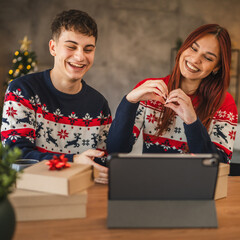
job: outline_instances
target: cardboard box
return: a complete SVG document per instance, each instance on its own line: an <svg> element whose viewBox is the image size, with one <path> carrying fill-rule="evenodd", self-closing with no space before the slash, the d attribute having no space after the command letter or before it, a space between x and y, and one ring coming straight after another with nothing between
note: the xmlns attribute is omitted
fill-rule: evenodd
<svg viewBox="0 0 240 240"><path fill-rule="evenodd" d="M78 218L82 218L86 217L87 190L70 196L64 196L33 191L24 190L20 189L16 189L14 192L9 195L9 199L13 206L16 214L17 221L43 220L61 219Z"/></svg>
<svg viewBox="0 0 240 240"><path fill-rule="evenodd" d="M71 167L60 170L49 170L47 165L45 164L46 160L45 160L31 166L25 169L24 170L20 177L17 181L16 186L19 189L31 190L55 194L66 195L70 195L82 191L86 189L94 184L92 166L88 165L84 165L75 163L71 163Z"/></svg>
<svg viewBox="0 0 240 240"><path fill-rule="evenodd" d="M228 181L228 177L230 170L230 165L228 164L220 163L219 166L218 176L217 181L215 195L215 200L222 198L227 197L227 191Z"/></svg>

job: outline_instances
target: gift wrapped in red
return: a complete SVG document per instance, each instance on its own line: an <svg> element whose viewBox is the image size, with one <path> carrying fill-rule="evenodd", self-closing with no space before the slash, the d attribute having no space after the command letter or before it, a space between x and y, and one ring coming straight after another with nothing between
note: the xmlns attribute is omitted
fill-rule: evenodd
<svg viewBox="0 0 240 240"><path fill-rule="evenodd" d="M68 160L63 153L62 155L58 156L54 155L53 159L52 159L47 162L46 161L46 165L49 165L49 170L60 170L64 168L67 168L71 166L68 162Z"/></svg>

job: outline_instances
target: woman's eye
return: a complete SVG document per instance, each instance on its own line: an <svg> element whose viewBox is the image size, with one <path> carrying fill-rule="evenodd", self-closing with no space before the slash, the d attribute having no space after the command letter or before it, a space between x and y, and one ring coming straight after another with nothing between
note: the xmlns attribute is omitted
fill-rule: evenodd
<svg viewBox="0 0 240 240"><path fill-rule="evenodd" d="M191 45L191 49L196 52L198 50L192 46Z"/></svg>
<svg viewBox="0 0 240 240"><path fill-rule="evenodd" d="M205 55L205 59L212 62L214 60L210 58L209 58L206 56Z"/></svg>

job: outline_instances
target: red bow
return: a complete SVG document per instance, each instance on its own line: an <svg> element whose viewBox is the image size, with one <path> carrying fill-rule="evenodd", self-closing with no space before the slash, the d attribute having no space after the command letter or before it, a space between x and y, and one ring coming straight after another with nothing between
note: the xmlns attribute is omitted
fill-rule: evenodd
<svg viewBox="0 0 240 240"><path fill-rule="evenodd" d="M66 156L63 154L59 156L53 156L53 159L52 159L47 162L46 161L46 165L49 165L49 170L61 170L61 169L70 167L71 166L68 162L67 163L68 159L64 157Z"/></svg>

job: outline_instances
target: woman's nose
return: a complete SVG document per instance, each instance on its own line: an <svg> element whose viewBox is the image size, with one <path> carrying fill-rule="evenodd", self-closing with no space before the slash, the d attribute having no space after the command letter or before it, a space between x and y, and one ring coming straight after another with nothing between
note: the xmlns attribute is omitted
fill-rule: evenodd
<svg viewBox="0 0 240 240"><path fill-rule="evenodd" d="M195 63L200 63L201 61L201 55L197 53L193 55L192 58L192 62Z"/></svg>

